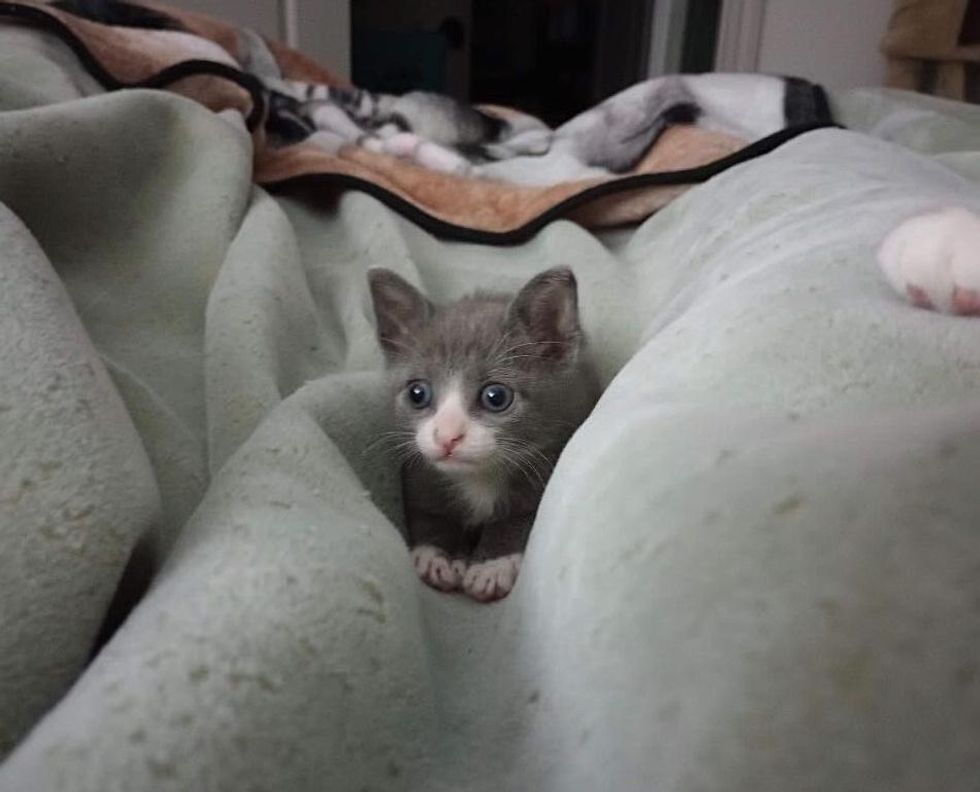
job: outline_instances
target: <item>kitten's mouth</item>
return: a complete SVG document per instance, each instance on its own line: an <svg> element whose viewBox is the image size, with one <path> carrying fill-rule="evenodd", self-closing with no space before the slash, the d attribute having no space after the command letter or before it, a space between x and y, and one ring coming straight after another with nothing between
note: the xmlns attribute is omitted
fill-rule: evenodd
<svg viewBox="0 0 980 792"><path fill-rule="evenodd" d="M450 454L435 458L431 460L436 467L447 472L455 472L470 471L479 466L480 460Z"/></svg>

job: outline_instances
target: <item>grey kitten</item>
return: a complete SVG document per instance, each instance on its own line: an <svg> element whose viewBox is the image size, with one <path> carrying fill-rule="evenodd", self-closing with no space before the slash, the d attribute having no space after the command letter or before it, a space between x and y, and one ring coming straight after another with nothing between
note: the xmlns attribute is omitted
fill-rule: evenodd
<svg viewBox="0 0 980 792"><path fill-rule="evenodd" d="M599 395L596 382L585 360L584 337L579 323L576 280L569 268L555 268L537 275L515 295L480 293L437 307L399 276L383 268L368 273L380 344L386 356L396 419L398 448L407 453L402 475L410 547L417 572L426 583L443 591L461 589L476 600L487 601L505 596L513 587L538 505L554 465L566 442L592 409Z"/></svg>

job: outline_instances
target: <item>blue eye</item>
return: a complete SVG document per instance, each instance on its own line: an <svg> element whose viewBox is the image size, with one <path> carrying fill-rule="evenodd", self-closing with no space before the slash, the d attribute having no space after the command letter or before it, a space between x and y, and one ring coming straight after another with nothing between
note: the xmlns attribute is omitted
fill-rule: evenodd
<svg viewBox="0 0 980 792"><path fill-rule="evenodd" d="M432 398L432 389L429 383L423 380L418 380L408 383L406 394L410 405L416 409L422 409L430 405Z"/></svg>
<svg viewBox="0 0 980 792"><path fill-rule="evenodd" d="M514 395L512 389L502 384L490 384L483 387L480 393L480 403L483 408L492 412L501 412L507 409L513 403Z"/></svg>

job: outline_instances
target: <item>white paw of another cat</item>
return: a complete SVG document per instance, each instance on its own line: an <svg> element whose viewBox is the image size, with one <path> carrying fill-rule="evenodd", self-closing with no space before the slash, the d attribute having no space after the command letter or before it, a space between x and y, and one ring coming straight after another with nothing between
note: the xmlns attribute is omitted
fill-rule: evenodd
<svg viewBox="0 0 980 792"><path fill-rule="evenodd" d="M878 250L879 263L892 286L916 306L962 316L980 316L980 215L963 208L955 207L916 216L905 221L888 234Z"/></svg>
<svg viewBox="0 0 980 792"><path fill-rule="evenodd" d="M426 140L412 133L400 132L384 139L384 152L402 159L407 159L432 170L449 173L466 173L470 167L469 163L461 156L444 147Z"/></svg>
<svg viewBox="0 0 980 792"><path fill-rule="evenodd" d="M483 602L487 602L504 597L511 591L516 581L522 560L522 554L518 553L473 564L469 566L463 578L462 586L465 593L474 599Z"/></svg>
<svg viewBox="0 0 980 792"><path fill-rule="evenodd" d="M443 550L431 545L421 545L411 549L411 557L418 576L427 584L442 591L453 591L460 587L466 567L465 563L460 560L450 560Z"/></svg>

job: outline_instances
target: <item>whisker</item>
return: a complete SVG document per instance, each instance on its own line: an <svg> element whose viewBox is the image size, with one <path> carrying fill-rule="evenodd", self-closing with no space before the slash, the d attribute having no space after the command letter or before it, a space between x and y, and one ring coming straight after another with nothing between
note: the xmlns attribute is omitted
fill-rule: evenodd
<svg viewBox="0 0 980 792"><path fill-rule="evenodd" d="M503 438L497 442L505 460L519 467L530 482L532 475L544 489L553 467L551 459L538 449L527 443L511 438ZM538 459L543 463L539 464Z"/></svg>
<svg viewBox="0 0 980 792"><path fill-rule="evenodd" d="M414 433L406 430L401 430L382 433L365 445L363 452L365 454L373 452L381 446L391 445L395 445L409 441L414 437Z"/></svg>
<svg viewBox="0 0 980 792"><path fill-rule="evenodd" d="M563 346L568 345L569 342L565 341L530 341L528 342L524 342L512 346L500 353L504 355L508 354L519 349L531 346L556 345Z"/></svg>
<svg viewBox="0 0 980 792"><path fill-rule="evenodd" d="M414 341L410 342L403 341L397 338L391 337L385 337L380 343L393 346L407 352L412 352L416 351L417 347Z"/></svg>
<svg viewBox="0 0 980 792"><path fill-rule="evenodd" d="M542 462L546 469L551 469L554 465L554 460L540 449L530 444L530 443L518 441L520 450L532 457L536 456Z"/></svg>
<svg viewBox="0 0 980 792"><path fill-rule="evenodd" d="M525 459L518 453L515 453L514 449L501 448L503 459L520 470L520 471L529 482L533 483L532 475L537 478L543 488L545 484L540 475L534 467L529 465Z"/></svg>

